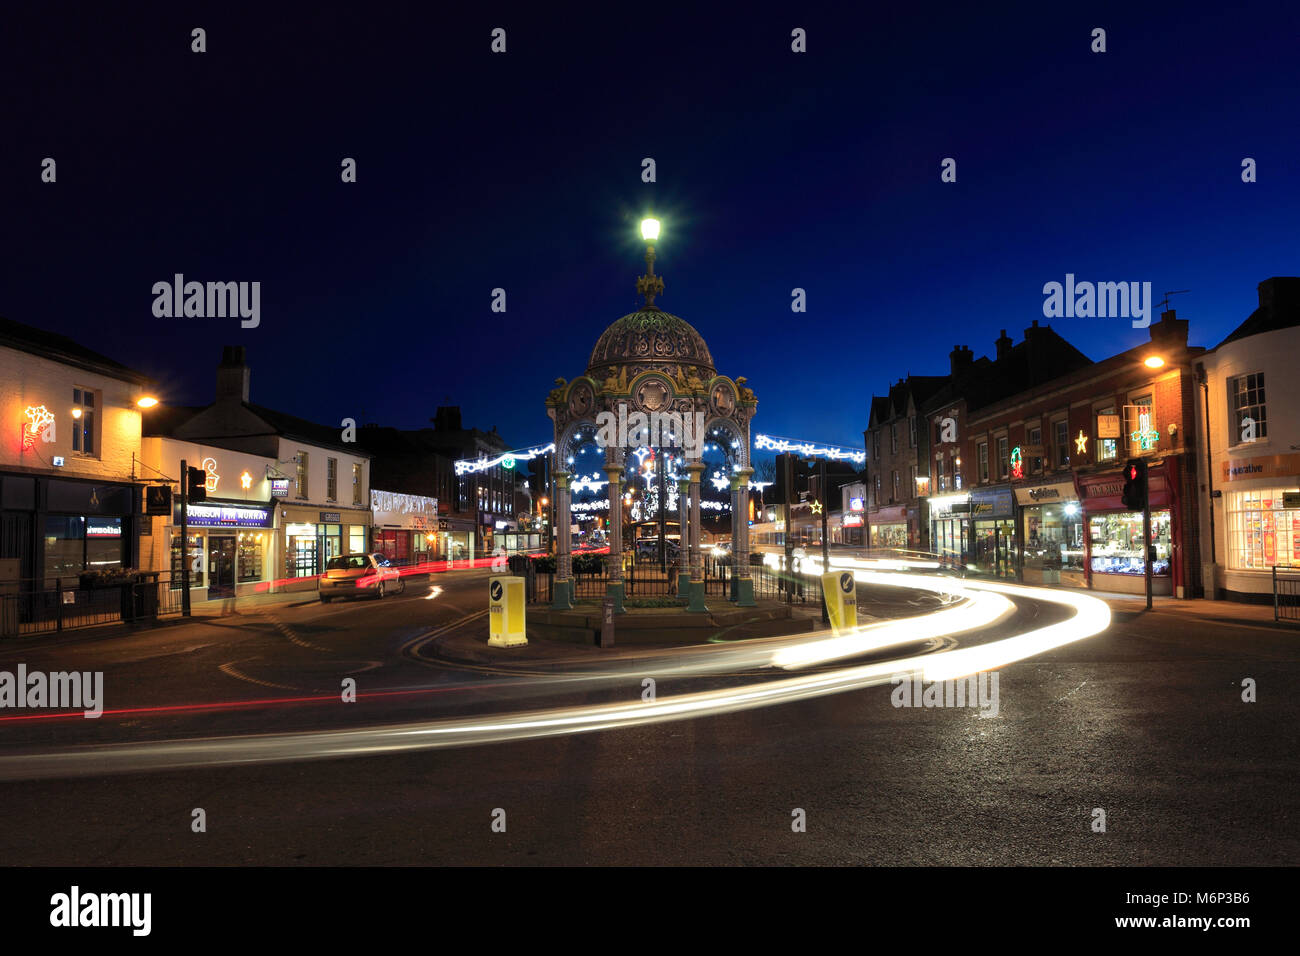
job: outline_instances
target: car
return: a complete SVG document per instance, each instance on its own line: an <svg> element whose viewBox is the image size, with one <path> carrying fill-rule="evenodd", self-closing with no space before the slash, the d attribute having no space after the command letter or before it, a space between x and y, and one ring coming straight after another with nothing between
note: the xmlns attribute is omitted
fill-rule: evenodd
<svg viewBox="0 0 1300 956"><path fill-rule="evenodd" d="M657 561L659 557L659 540L655 538L643 538L637 542L635 554L640 561ZM665 556L668 561L676 561L680 548L677 542L671 539L665 539Z"/></svg>
<svg viewBox="0 0 1300 956"><path fill-rule="evenodd" d="M398 569L392 566L382 554L351 553L337 556L328 560L325 572L319 577L319 598L322 603L327 603L334 597L349 598L363 596L373 596L381 600L387 593L401 593L404 589L404 581Z"/></svg>

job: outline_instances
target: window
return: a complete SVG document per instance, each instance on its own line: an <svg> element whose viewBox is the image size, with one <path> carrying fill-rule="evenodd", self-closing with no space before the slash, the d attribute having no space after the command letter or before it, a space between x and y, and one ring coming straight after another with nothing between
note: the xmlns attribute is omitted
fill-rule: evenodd
<svg viewBox="0 0 1300 956"><path fill-rule="evenodd" d="M977 445L978 468L978 481L986 484L989 480L989 448L987 442L982 442Z"/></svg>
<svg viewBox="0 0 1300 956"><path fill-rule="evenodd" d="M327 500L332 501L337 501L337 478L338 460L335 458L327 458Z"/></svg>
<svg viewBox="0 0 1300 956"><path fill-rule="evenodd" d="M936 468L937 490L942 491L947 490L947 480L945 472L945 467L944 458L941 456L936 458Z"/></svg>
<svg viewBox="0 0 1300 956"><path fill-rule="evenodd" d="M96 391L91 389L74 388L72 414L74 419L72 431L73 437L73 450L89 456L95 454L96 444Z"/></svg>
<svg viewBox="0 0 1300 956"><path fill-rule="evenodd" d="M918 433L917 428L917 418L915 414L909 417L909 446L913 448L917 446Z"/></svg>
<svg viewBox="0 0 1300 956"><path fill-rule="evenodd" d="M892 423L890 427L891 435L891 453L896 455L898 451L898 430L897 423Z"/></svg>
<svg viewBox="0 0 1300 956"><path fill-rule="evenodd" d="M308 454L304 451L300 451L297 456L296 475L296 496L304 499L308 497Z"/></svg>
<svg viewBox="0 0 1300 956"><path fill-rule="evenodd" d="M1292 487L1226 493L1228 568L1269 572L1273 566L1300 567L1300 510L1284 510L1283 505L1283 492L1298 490Z"/></svg>
<svg viewBox="0 0 1300 956"><path fill-rule="evenodd" d="M999 477L1003 479L1007 478L1009 474L1009 440L1007 436L1001 436L997 440L999 471Z"/></svg>
<svg viewBox="0 0 1300 956"><path fill-rule="evenodd" d="M909 467L909 484L907 489L909 498L915 497L918 493L917 480L917 466L914 464Z"/></svg>
<svg viewBox="0 0 1300 956"><path fill-rule="evenodd" d="M892 472L893 495L892 493L891 503L896 503L899 498L899 472L896 470Z"/></svg>
<svg viewBox="0 0 1300 956"><path fill-rule="evenodd" d="M873 433L874 451L874 458L878 461L880 457L880 437L879 430L877 430Z"/></svg>
<svg viewBox="0 0 1300 956"><path fill-rule="evenodd" d="M1264 378L1263 373L1253 373L1229 379L1228 386L1229 427L1230 431L1228 442L1230 446L1262 439L1267 436L1267 429Z"/></svg>
<svg viewBox="0 0 1300 956"><path fill-rule="evenodd" d="M880 506L881 488L881 484L880 475L875 476L874 498L876 505Z"/></svg>
<svg viewBox="0 0 1300 956"><path fill-rule="evenodd" d="M1155 448L1158 441L1158 434L1152 414L1152 396L1148 394L1134 400L1131 420L1128 424L1128 441L1130 457L1136 457ZM1149 433L1151 437L1145 437Z"/></svg>
<svg viewBox="0 0 1300 956"><path fill-rule="evenodd" d="M353 502L354 505L361 505L363 493L363 467L361 463L357 462L352 464Z"/></svg>
<svg viewBox="0 0 1300 956"><path fill-rule="evenodd" d="M954 454L952 467L953 481L953 486L955 490L961 490L963 485L961 470L961 459Z"/></svg>
<svg viewBox="0 0 1300 956"><path fill-rule="evenodd" d="M1096 452L1096 458L1098 462L1113 460L1118 457L1118 440L1114 438L1104 438L1098 437L1095 444ZM1102 416L1116 416L1116 409L1112 406L1098 411L1097 433L1099 437L1102 430L1100 420Z"/></svg>
<svg viewBox="0 0 1300 956"><path fill-rule="evenodd" d="M1030 428L1027 432L1027 444L1033 447L1041 447L1043 442L1041 425ZM1029 473L1034 474L1042 473L1043 468L1043 459L1040 454L1029 457Z"/></svg>
<svg viewBox="0 0 1300 956"><path fill-rule="evenodd" d="M1066 468L1069 464L1069 447L1068 420L1060 420L1053 423L1054 437L1054 450L1053 455L1056 468Z"/></svg>

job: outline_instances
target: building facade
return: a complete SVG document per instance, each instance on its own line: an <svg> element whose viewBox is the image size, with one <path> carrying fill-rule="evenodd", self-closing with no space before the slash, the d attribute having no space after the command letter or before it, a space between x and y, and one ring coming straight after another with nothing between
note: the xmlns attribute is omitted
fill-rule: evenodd
<svg viewBox="0 0 1300 956"><path fill-rule="evenodd" d="M145 376L61 336L0 319L0 417L6 437L0 443L0 553L28 591L50 588L88 572L139 567L141 535L149 534L149 522L142 520L141 487L138 464L141 447L141 400L147 398L152 382Z"/></svg>
<svg viewBox="0 0 1300 956"><path fill-rule="evenodd" d="M1198 432L1208 447L1208 477L1198 488L1197 508L1207 541L1204 551L1206 589L1218 597L1251 602L1271 602L1273 569L1294 573L1300 568L1300 288L1300 277L1273 277L1258 284L1259 306L1253 314L1198 363L1199 392L1197 404Z"/></svg>

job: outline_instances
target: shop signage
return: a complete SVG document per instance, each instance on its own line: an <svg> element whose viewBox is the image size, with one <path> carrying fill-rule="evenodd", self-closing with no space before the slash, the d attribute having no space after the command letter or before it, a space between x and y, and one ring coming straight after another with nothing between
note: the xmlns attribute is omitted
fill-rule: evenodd
<svg viewBox="0 0 1300 956"><path fill-rule="evenodd" d="M271 494L273 498L283 498L288 497L289 491L289 479L284 478L278 479L271 479Z"/></svg>
<svg viewBox="0 0 1300 956"><path fill-rule="evenodd" d="M244 504L209 502L188 504L187 513L188 524L193 526L253 528L268 529L272 527L274 522L274 512L270 507ZM180 509L178 500L175 504L173 520L176 525L180 525Z"/></svg>
<svg viewBox="0 0 1300 956"><path fill-rule="evenodd" d="M150 515L169 515L172 511L172 488L168 485L151 485L146 487L146 507L145 514Z"/></svg>
<svg viewBox="0 0 1300 956"><path fill-rule="evenodd" d="M319 512L319 521L322 523L341 523L342 519L340 512Z"/></svg>
<svg viewBox="0 0 1300 956"><path fill-rule="evenodd" d="M851 497L849 500L849 510L859 512L864 511L864 498L860 497Z"/></svg>
<svg viewBox="0 0 1300 956"><path fill-rule="evenodd" d="M842 527L862 527L864 523L863 515L859 513L848 513L843 516L842 523Z"/></svg>
<svg viewBox="0 0 1300 956"><path fill-rule="evenodd" d="M445 532L449 530L449 521L446 519L439 519L437 527L439 532Z"/></svg>
<svg viewBox="0 0 1300 956"><path fill-rule="evenodd" d="M1006 487L991 489L976 489L971 491L970 506L970 514L975 520L990 519L1011 518L1014 510L1012 490Z"/></svg>
<svg viewBox="0 0 1300 956"><path fill-rule="evenodd" d="M1077 497L1073 482L1063 482L1031 488L1019 488L1015 490L1017 502L1023 505L1038 503L1047 503L1070 500L1075 500Z"/></svg>
<svg viewBox="0 0 1300 956"><path fill-rule="evenodd" d="M1120 416L1117 414L1103 414L1097 416L1098 439L1118 439L1121 433Z"/></svg>
<svg viewBox="0 0 1300 956"><path fill-rule="evenodd" d="M1283 492L1283 508L1286 510L1300 510L1300 492Z"/></svg>
<svg viewBox="0 0 1300 956"><path fill-rule="evenodd" d="M1285 455L1262 456L1246 459L1236 459L1222 462L1223 481L1246 480L1256 478L1292 477L1300 474L1300 454L1289 454Z"/></svg>
<svg viewBox="0 0 1300 956"><path fill-rule="evenodd" d="M86 523L86 536L99 538L108 537L121 538L121 530L120 521L113 519L103 519L89 518Z"/></svg>

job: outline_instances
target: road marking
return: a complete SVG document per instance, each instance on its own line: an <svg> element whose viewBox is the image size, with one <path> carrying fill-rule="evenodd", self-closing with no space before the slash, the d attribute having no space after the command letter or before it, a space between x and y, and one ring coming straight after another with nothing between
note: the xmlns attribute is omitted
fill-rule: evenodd
<svg viewBox="0 0 1300 956"><path fill-rule="evenodd" d="M296 687L257 679L245 674L234 667L234 661L226 664L220 665L219 669L224 673L231 677L265 687L279 689L297 691L302 690Z"/></svg>
<svg viewBox="0 0 1300 956"><path fill-rule="evenodd" d="M279 633L296 645L308 649L329 653L330 649L313 644L297 636L291 627L283 623L268 613L267 617Z"/></svg>

